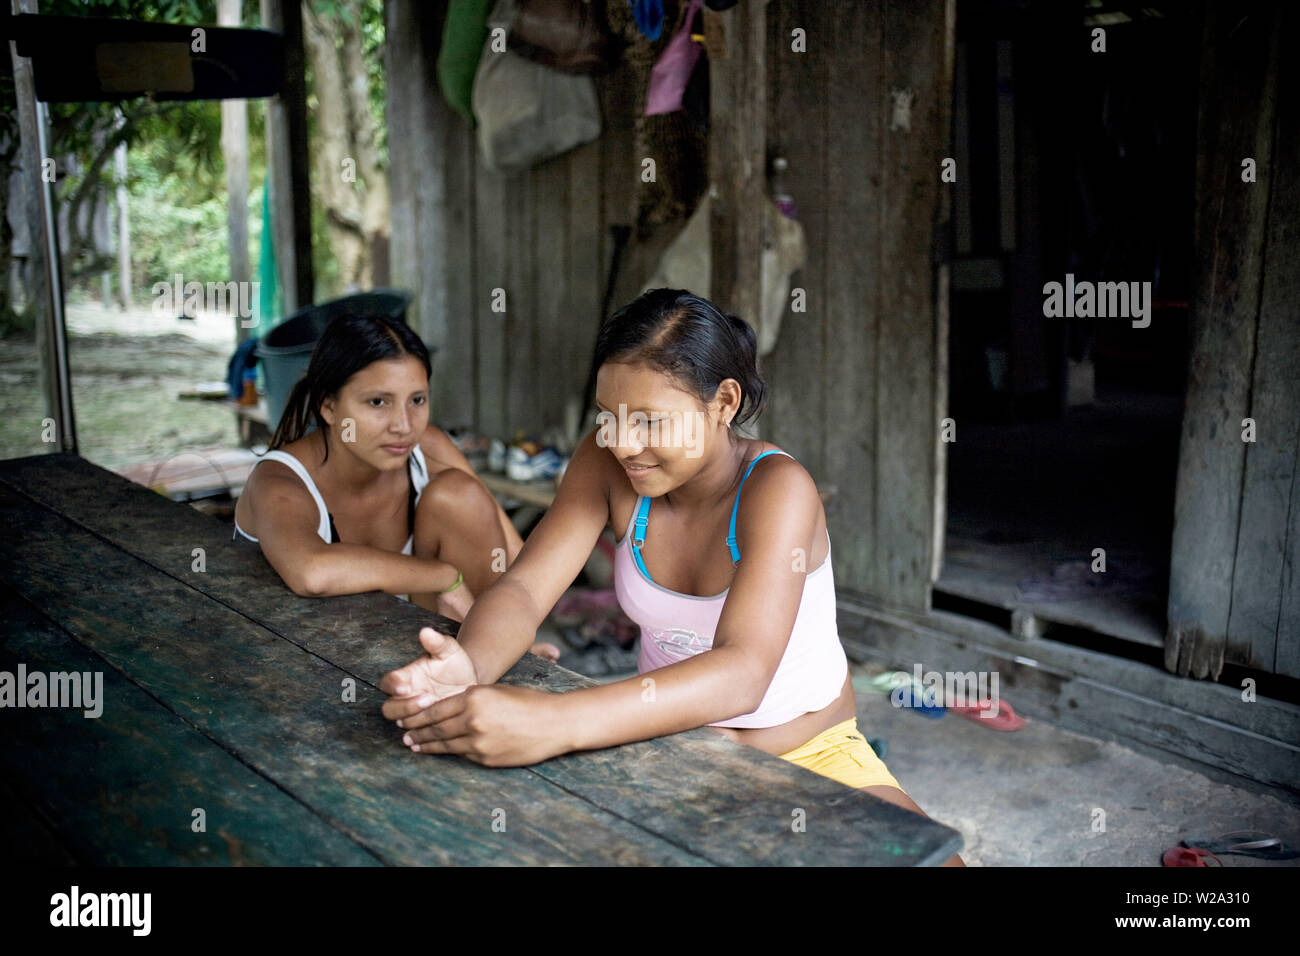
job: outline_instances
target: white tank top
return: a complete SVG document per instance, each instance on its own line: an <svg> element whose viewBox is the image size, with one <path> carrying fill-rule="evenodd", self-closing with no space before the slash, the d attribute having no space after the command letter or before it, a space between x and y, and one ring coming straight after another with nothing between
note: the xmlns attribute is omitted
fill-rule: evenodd
<svg viewBox="0 0 1300 956"><path fill-rule="evenodd" d="M267 451L256 464L269 460L280 462L293 470L304 483L317 506L319 515L318 534L327 544L332 542L331 519L324 500L306 468L299 459L287 452L279 450ZM427 466L420 446L415 444L407 461L417 503L429 480ZM259 540L240 529L236 518L232 539L239 535L255 543ZM413 547L413 536L409 536L400 553L411 555Z"/></svg>

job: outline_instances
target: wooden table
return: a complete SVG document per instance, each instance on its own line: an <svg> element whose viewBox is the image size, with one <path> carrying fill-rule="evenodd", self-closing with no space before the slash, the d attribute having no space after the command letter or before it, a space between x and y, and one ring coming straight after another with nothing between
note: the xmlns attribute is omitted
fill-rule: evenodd
<svg viewBox="0 0 1300 956"><path fill-rule="evenodd" d="M11 860L96 864L937 864L962 847L958 832L702 728L667 738L557 758L529 768L491 769L454 757L411 754L380 712L379 676L415 656L417 631L433 614L380 593L325 599L300 599L287 590L256 549L231 542L231 526L177 504L70 454L0 461L0 579L4 603L0 671L103 673L103 715L92 719L71 708L6 708L0 712L0 834ZM503 681L557 692L585 685L586 679L528 654Z"/></svg>

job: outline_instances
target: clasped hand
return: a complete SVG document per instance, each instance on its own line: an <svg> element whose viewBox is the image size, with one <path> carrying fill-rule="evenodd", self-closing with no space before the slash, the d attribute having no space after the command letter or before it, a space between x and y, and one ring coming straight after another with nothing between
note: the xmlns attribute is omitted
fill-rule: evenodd
<svg viewBox="0 0 1300 956"><path fill-rule="evenodd" d="M420 641L426 653L406 666L385 674L378 687L390 697L382 706L382 713L404 731L403 743L416 753L457 754L486 766L518 766L536 763L566 751L558 695L518 687L479 684L472 659L455 639L427 627L420 630Z"/></svg>

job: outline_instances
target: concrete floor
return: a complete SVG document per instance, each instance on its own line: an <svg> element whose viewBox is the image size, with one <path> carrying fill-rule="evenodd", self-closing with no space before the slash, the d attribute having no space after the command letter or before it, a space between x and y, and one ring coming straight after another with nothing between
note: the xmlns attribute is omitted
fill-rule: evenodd
<svg viewBox="0 0 1300 956"><path fill-rule="evenodd" d="M888 740L886 762L894 776L929 816L961 831L966 845L960 855L969 866L1161 866L1161 854L1187 836L1213 836L1244 829L1268 831L1290 847L1300 847L1300 805L1215 780L1184 767L1147 757L1121 745L1081 735L1035 719L1014 733L991 731L950 712L936 720L893 706L886 694L857 691L859 726L865 736ZM1221 855L1224 866L1300 866L1300 860L1267 861L1236 855ZM854 677L869 677L882 672L876 665L853 665ZM1104 811L1104 832L1093 832L1095 810Z"/></svg>
<svg viewBox="0 0 1300 956"><path fill-rule="evenodd" d="M1187 836L1216 836L1238 830L1263 830L1282 839L1288 847L1300 847L1300 804L1219 781L1195 771L1140 754L1122 745L1085 736L1033 718L1018 732L995 732L950 712L936 720L893 706L886 694L857 690L859 728L867 738L885 738L888 746L885 762L906 791L929 816L960 831L966 844L960 854L968 866L1161 866L1161 854ZM1300 860L1269 861L1236 855L1221 855L1224 866L1300 866ZM883 672L877 664L850 665L856 682ZM538 638L567 646L558 633L544 626ZM631 673L597 677L602 682L628 677ZM1094 816L1104 820L1104 830L1093 831Z"/></svg>

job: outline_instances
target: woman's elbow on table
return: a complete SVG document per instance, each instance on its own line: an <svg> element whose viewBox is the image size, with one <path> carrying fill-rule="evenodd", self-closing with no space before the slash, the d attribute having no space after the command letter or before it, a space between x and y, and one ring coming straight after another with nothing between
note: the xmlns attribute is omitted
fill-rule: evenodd
<svg viewBox="0 0 1300 956"><path fill-rule="evenodd" d="M306 560L281 572L281 576L287 586L297 595L301 597L313 598L329 596L334 593L331 584L329 569L323 566L323 562L315 560Z"/></svg>
<svg viewBox="0 0 1300 956"><path fill-rule="evenodd" d="M760 707L774 676L775 668L738 649L727 649L733 652L734 660L728 661L726 670L728 686L732 692L729 696L730 706L726 709L736 711L717 719L728 719L753 713Z"/></svg>

